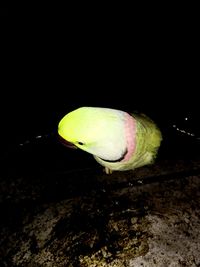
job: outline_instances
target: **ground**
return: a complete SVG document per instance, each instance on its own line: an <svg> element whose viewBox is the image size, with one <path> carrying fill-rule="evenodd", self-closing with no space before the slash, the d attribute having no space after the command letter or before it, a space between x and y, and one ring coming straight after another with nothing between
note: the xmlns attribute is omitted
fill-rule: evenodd
<svg viewBox="0 0 200 267"><path fill-rule="evenodd" d="M41 267L101 267L105 266L112 267L155 267L175 267L195 267L200 266L200 161L198 157L191 159L158 159L155 164L139 168L135 171L117 172L107 175L99 165L83 168L78 168L84 153L74 154L78 155L76 168L55 170L37 167L37 162L29 164L23 171L19 166L5 168L0 180L1 191L0 200L1 206L0 261L2 267L34 266ZM93 162L94 158L87 158L88 165ZM26 162L24 156L21 166Z"/></svg>

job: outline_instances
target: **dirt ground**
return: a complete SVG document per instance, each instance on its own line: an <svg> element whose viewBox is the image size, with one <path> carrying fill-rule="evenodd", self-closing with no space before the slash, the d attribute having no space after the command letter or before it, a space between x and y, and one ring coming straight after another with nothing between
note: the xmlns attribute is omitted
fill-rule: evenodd
<svg viewBox="0 0 200 267"><path fill-rule="evenodd" d="M196 267L200 265L200 157L180 159L176 157L161 158L153 165L140 168L134 171L120 172L114 172L110 175L105 174L100 166L94 163L94 159L81 152L70 152L71 165L76 159L76 166L62 168L66 163L67 153L59 159L60 149L51 159L51 153L47 161L42 161L46 155L42 151L46 151L46 147L34 158L29 155L36 155L34 147L28 148L29 154L25 150L20 155L18 151L6 160L0 180L1 231L0 236L0 262L2 267L32 266L43 267L101 267L105 266L112 267L155 267L174 267ZM52 168L53 164L57 164L56 168Z"/></svg>

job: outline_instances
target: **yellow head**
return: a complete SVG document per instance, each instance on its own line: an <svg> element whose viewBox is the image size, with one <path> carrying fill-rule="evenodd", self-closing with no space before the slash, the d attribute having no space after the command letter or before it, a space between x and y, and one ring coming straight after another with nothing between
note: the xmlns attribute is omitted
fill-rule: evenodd
<svg viewBox="0 0 200 267"><path fill-rule="evenodd" d="M58 127L58 131L59 135L67 141L72 143L79 148L88 152L103 159L108 160L116 160L121 157L126 147L125 133L124 124L124 120L125 112L118 110L108 108L92 107L81 107L69 113L63 117L59 123Z"/></svg>

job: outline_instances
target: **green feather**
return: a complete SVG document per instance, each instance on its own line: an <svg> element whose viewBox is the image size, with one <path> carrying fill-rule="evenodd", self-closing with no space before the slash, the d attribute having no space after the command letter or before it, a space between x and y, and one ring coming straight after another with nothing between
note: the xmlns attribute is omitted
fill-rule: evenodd
<svg viewBox="0 0 200 267"><path fill-rule="evenodd" d="M137 121L136 128L136 149L133 155L129 161L125 162L124 161L120 162L114 162L116 163L104 161L98 157L94 156L97 161L102 165L105 167L107 172L110 173L110 170L118 170L123 171L137 168L146 165L154 163L155 160L157 156L158 150L160 146L162 139L162 134L156 123L144 114L131 114L136 120Z"/></svg>
<svg viewBox="0 0 200 267"><path fill-rule="evenodd" d="M126 113L118 110L90 107L83 107L69 113L63 117L58 126L58 132L64 139L72 143L81 149L93 154L95 159L103 166L105 167L107 173L109 173L113 170L118 170L122 171L134 169L145 165L154 163L162 140L162 135L160 130L157 126L155 122L145 115L135 113L131 114L135 120L136 124L136 132L135 149L132 155L127 160L115 161L111 161L113 155L114 159L118 152L120 156L120 148L124 147L125 137L124 138L123 119ZM102 158L106 159L106 155L109 160L103 160Z"/></svg>

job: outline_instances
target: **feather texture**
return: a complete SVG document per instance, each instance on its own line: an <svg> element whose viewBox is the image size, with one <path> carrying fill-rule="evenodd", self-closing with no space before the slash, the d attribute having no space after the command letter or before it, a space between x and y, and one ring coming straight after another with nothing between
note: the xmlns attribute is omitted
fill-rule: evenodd
<svg viewBox="0 0 200 267"><path fill-rule="evenodd" d="M134 169L148 164L152 164L155 160L162 140L162 134L156 123L144 114L129 114L123 111L109 108L91 107L81 107L69 113L60 120L58 127L58 134L67 141L72 143L79 148L93 155L96 161L100 164L105 167L106 172L110 173L114 170L124 171Z"/></svg>

